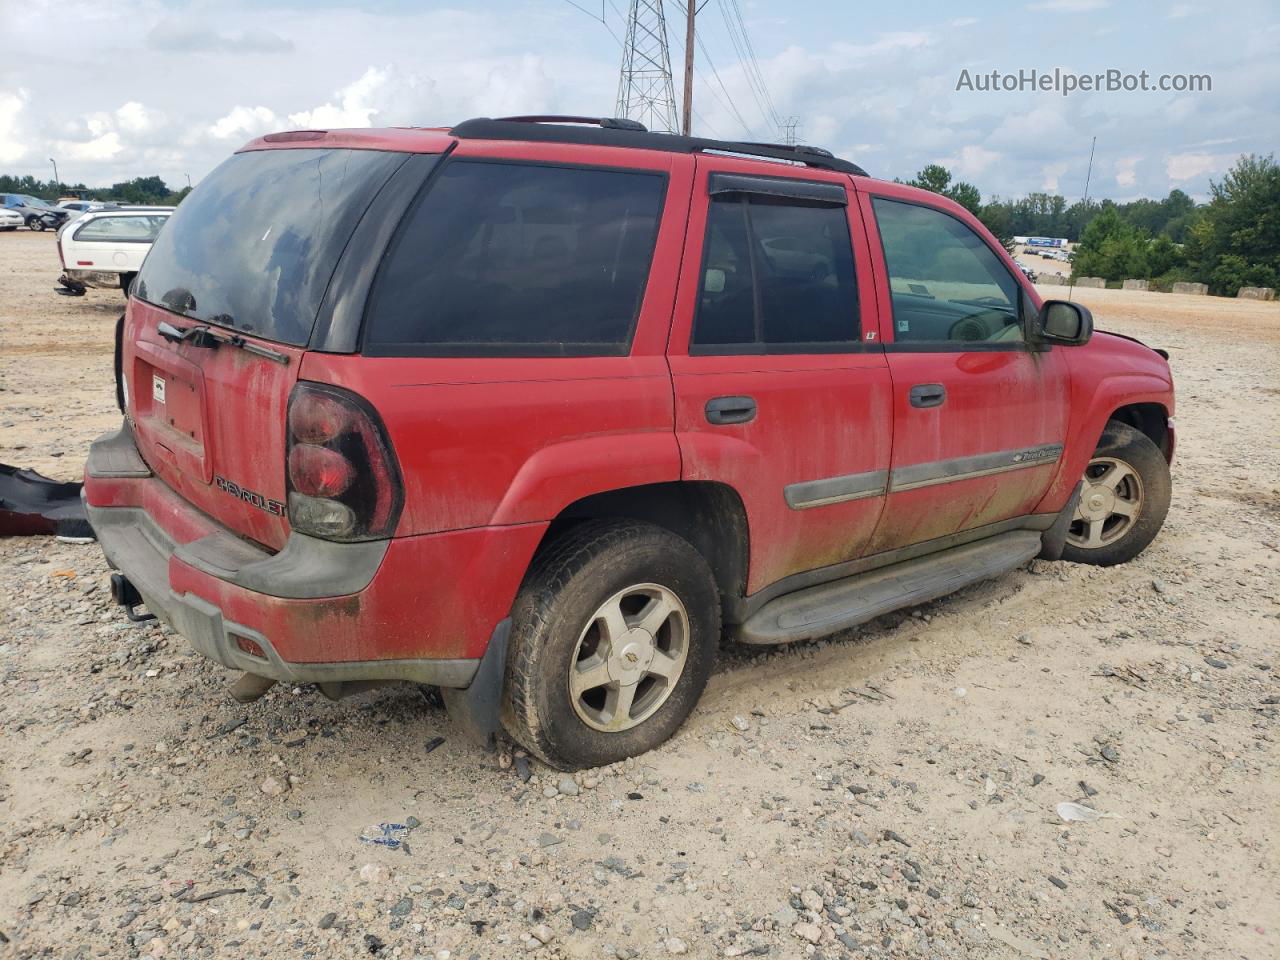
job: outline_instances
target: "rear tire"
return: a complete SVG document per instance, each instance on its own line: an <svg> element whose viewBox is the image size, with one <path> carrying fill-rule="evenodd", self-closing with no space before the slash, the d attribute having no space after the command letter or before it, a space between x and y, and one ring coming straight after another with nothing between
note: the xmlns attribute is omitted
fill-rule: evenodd
<svg viewBox="0 0 1280 960"><path fill-rule="evenodd" d="M1111 420L1107 426L1085 472L1083 488L1068 532L1062 560L1106 566L1128 562L1140 554L1154 539L1163 525L1170 504L1171 488L1169 465L1158 447L1142 432L1126 424Z"/></svg>
<svg viewBox="0 0 1280 960"><path fill-rule="evenodd" d="M632 521L590 521L572 529L544 550L536 561L513 607L513 626L501 716L509 735L545 762L562 770L601 766L654 749L672 736L694 708L710 675L720 634L719 594L708 563L690 543L663 528Z"/></svg>

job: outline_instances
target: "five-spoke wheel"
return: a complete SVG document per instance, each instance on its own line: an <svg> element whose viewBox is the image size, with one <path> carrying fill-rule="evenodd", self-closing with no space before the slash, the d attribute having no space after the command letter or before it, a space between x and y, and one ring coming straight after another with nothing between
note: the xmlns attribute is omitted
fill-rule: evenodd
<svg viewBox="0 0 1280 960"><path fill-rule="evenodd" d="M693 709L709 676L719 638L720 612L718 589L705 558L687 541L666 529L634 521L588 521L562 534L543 550L515 603L502 718L510 735L548 763L565 768L603 765L650 750L669 738Z"/></svg>
<svg viewBox="0 0 1280 960"><path fill-rule="evenodd" d="M1084 472L1080 495L1066 534L1062 559L1104 566L1127 562L1137 556L1156 536L1167 514L1171 493L1169 464L1159 447L1145 434L1129 424L1112 421L1107 426L1093 455Z"/></svg>
<svg viewBox="0 0 1280 960"><path fill-rule="evenodd" d="M680 600L667 587L648 583L625 588L601 604L580 636L574 661L569 671L569 685L575 711L586 724L598 730L616 732L641 724L662 706L681 676L687 658L689 635L688 617Z"/></svg>
<svg viewBox="0 0 1280 960"><path fill-rule="evenodd" d="M1113 457L1095 457L1085 470L1084 485L1067 536L1067 542L1082 548L1094 549L1115 541L1124 536L1138 520L1143 506L1143 487L1141 479L1135 468L1128 463Z"/></svg>

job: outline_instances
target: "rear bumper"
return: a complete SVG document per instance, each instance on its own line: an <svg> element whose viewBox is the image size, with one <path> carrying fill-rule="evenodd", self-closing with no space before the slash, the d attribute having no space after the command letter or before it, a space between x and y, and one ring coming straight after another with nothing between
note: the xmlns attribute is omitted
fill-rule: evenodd
<svg viewBox="0 0 1280 960"><path fill-rule="evenodd" d="M72 288L76 286L109 289L118 289L121 284L122 271L96 270L79 270L65 269L58 282L65 286Z"/></svg>
<svg viewBox="0 0 1280 960"><path fill-rule="evenodd" d="M278 554L236 537L186 502L151 474L138 453L127 425L91 446L83 494L88 516L108 561L134 584L150 611L187 639L198 652L225 666L284 681L406 680L460 689L471 683L495 626L507 616L517 588L545 524L496 527L359 544L337 544L295 534Z"/></svg>

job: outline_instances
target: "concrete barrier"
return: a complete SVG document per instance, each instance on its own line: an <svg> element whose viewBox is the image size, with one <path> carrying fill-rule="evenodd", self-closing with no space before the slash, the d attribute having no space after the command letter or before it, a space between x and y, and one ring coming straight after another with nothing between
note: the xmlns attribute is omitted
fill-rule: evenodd
<svg viewBox="0 0 1280 960"><path fill-rule="evenodd" d="M1182 282L1175 282L1172 286L1171 292L1175 294L1182 294L1204 296L1208 295L1208 289L1207 285L1202 283Z"/></svg>
<svg viewBox="0 0 1280 960"><path fill-rule="evenodd" d="M1040 274L1035 282L1038 284L1056 286L1065 285L1067 281L1062 275L1054 274Z"/></svg>
<svg viewBox="0 0 1280 960"><path fill-rule="evenodd" d="M1079 277L1074 279L1074 285L1081 288L1105 288L1106 282L1104 278L1098 277Z"/></svg>
<svg viewBox="0 0 1280 960"><path fill-rule="evenodd" d="M1150 281L1143 279L1125 279L1122 284L1122 290L1148 291L1150 288Z"/></svg>
<svg viewBox="0 0 1280 960"><path fill-rule="evenodd" d="M1238 291L1237 298L1270 301L1275 300L1275 292L1274 288L1264 287L1241 287Z"/></svg>

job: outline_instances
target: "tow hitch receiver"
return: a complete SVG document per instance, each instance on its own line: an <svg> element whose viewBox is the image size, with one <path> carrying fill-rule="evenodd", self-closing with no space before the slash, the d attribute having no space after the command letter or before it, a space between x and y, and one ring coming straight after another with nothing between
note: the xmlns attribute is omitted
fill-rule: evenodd
<svg viewBox="0 0 1280 960"><path fill-rule="evenodd" d="M113 573L110 577L110 590L113 601L124 608L127 616L131 621L140 623L157 619L155 615L149 612L140 614L134 609L144 604L143 599L135 587L123 574Z"/></svg>

